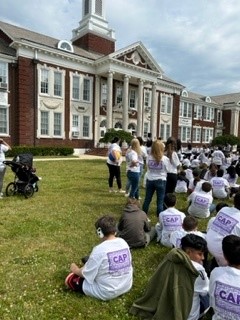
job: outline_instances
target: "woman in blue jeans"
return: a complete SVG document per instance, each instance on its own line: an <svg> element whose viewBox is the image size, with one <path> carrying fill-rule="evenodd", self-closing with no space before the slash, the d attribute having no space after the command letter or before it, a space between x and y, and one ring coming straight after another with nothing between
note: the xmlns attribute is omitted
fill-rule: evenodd
<svg viewBox="0 0 240 320"><path fill-rule="evenodd" d="M131 142L130 148L126 155L127 172L127 176L130 186L130 190L129 197L132 198L139 199L139 189L140 169L139 158L141 155L141 151L140 144L138 139L134 138Z"/></svg>
<svg viewBox="0 0 240 320"><path fill-rule="evenodd" d="M170 164L169 158L164 155L164 144L159 140L155 140L152 145L150 153L146 159L147 171L146 192L143 206L143 210L148 215L149 206L155 191L157 196L157 210L156 215L157 213L157 217L162 210L163 212L163 204L165 193L167 174L169 170Z"/></svg>

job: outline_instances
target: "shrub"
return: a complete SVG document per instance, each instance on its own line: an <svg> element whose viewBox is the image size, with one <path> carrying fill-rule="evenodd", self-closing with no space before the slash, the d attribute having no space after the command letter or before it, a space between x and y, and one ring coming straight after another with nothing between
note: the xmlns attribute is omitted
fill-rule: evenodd
<svg viewBox="0 0 240 320"><path fill-rule="evenodd" d="M105 133L104 137L99 140L99 142L107 143L112 141L114 137L119 137L122 141L126 141L129 144L133 137L130 133L123 130L120 130L110 129Z"/></svg>
<svg viewBox="0 0 240 320"><path fill-rule="evenodd" d="M7 152L7 156L9 157L13 157L19 154L26 153L32 153L34 157L35 156L65 156L72 155L74 151L73 148L69 147L49 147L39 146L35 147L23 146L15 146L11 148L13 149Z"/></svg>

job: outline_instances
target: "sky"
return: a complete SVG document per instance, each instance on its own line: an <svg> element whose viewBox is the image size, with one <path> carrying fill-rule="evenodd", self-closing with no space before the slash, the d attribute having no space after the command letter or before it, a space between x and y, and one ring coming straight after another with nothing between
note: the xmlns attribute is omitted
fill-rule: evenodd
<svg viewBox="0 0 240 320"><path fill-rule="evenodd" d="M167 77L185 86L188 91L210 96L240 92L240 0L234 0L110 0L106 0L106 18L110 28L115 29L116 43L116 49L122 49L136 42L141 41L164 72ZM82 18L82 0L0 0L0 20L40 33L51 36L60 40L72 40L72 30L79 26L79 22Z"/></svg>

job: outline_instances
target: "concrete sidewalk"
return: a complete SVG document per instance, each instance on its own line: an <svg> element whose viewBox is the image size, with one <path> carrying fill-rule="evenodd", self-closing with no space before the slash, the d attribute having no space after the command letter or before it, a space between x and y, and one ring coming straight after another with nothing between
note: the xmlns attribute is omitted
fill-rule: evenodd
<svg viewBox="0 0 240 320"><path fill-rule="evenodd" d="M106 160L107 158L107 157L91 155L87 155L83 154L75 157L63 157L59 158L49 157L44 157L40 159L41 158L33 158L34 163L35 162L40 161L63 161L70 160L68 161L75 160L88 160L99 159Z"/></svg>

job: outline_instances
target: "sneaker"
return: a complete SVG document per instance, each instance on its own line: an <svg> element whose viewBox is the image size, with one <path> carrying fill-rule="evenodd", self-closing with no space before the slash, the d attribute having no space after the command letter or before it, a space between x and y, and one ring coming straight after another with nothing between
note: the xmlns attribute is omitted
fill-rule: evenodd
<svg viewBox="0 0 240 320"><path fill-rule="evenodd" d="M126 197L129 197L129 193L126 193L126 191L124 196Z"/></svg>
<svg viewBox="0 0 240 320"><path fill-rule="evenodd" d="M118 189L118 193L125 193L125 191L120 189L119 191Z"/></svg>
<svg viewBox="0 0 240 320"><path fill-rule="evenodd" d="M112 189L109 189L109 193L115 193L116 191Z"/></svg>

